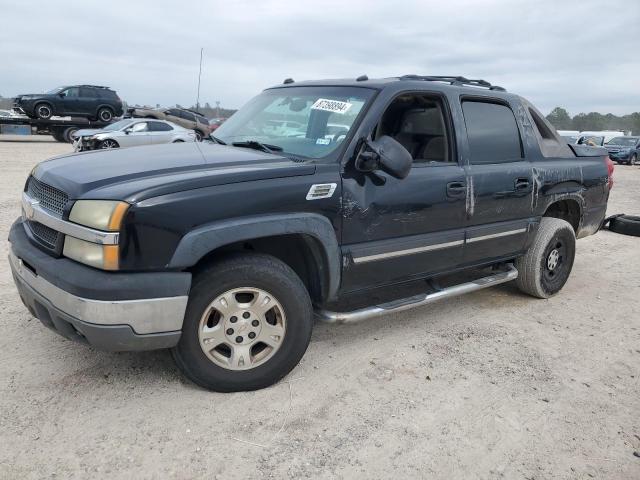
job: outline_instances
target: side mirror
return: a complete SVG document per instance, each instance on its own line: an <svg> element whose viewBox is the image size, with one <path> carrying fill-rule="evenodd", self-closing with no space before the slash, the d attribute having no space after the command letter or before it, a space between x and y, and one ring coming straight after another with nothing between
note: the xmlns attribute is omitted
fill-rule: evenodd
<svg viewBox="0 0 640 480"><path fill-rule="evenodd" d="M125 134L127 135L131 133L132 129L131 127L127 127L124 131Z"/></svg>
<svg viewBox="0 0 640 480"><path fill-rule="evenodd" d="M59 97L63 98L67 95L63 92L60 92L58 95Z"/></svg>
<svg viewBox="0 0 640 480"><path fill-rule="evenodd" d="M358 171L365 172L372 172L379 169L398 179L402 179L407 177L410 171L413 160L411 155L401 144L391 137L387 136L383 136L375 141L366 140L362 148L355 161L355 167Z"/></svg>

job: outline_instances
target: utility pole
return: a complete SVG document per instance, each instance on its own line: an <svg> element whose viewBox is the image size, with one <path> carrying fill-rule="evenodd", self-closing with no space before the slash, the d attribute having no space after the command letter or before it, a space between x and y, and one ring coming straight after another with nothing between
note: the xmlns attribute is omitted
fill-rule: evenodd
<svg viewBox="0 0 640 480"><path fill-rule="evenodd" d="M199 110L199 106L200 90L201 80L202 66L203 52L203 48L201 48L200 57L200 62L198 80L197 95L196 106L196 110L200 111Z"/></svg>
<svg viewBox="0 0 640 480"><path fill-rule="evenodd" d="M220 118L220 102L219 100L215 102L216 104L216 117L219 118Z"/></svg>

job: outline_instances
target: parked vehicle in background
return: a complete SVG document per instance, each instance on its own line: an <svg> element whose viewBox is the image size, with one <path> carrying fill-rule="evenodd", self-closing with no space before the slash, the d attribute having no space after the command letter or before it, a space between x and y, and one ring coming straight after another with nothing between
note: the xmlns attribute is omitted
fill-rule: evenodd
<svg viewBox="0 0 640 480"><path fill-rule="evenodd" d="M225 118L214 118L209 120L210 131L212 132L214 131L224 123L227 119Z"/></svg>
<svg viewBox="0 0 640 480"><path fill-rule="evenodd" d="M152 119L124 119L100 129L90 129L78 130L73 134L75 151L118 148L157 144L188 142L196 142L196 134L192 131L170 122Z"/></svg>
<svg viewBox="0 0 640 480"><path fill-rule="evenodd" d="M610 140L615 137L624 136L624 132L618 131L584 131L580 133L576 144L594 146L602 146Z"/></svg>
<svg viewBox="0 0 640 480"><path fill-rule="evenodd" d="M132 117L150 118L166 120L190 130L194 130L198 142L204 138L208 137L211 131L208 119L205 116L198 112L186 109L176 108L161 109L143 108L133 108L128 110Z"/></svg>
<svg viewBox="0 0 640 480"><path fill-rule="evenodd" d="M596 233L604 220L614 167L605 149L566 144L538 110L521 97L485 81L462 78L407 75L394 78L294 82L290 79L257 95L218 129L211 142L60 157L42 162L33 169L22 194L22 215L10 229L10 264L21 299L41 322L64 337L109 350L143 350L171 348L177 366L196 384L217 391L255 390L275 383L293 369L305 353L311 337L314 315L328 322L352 322L399 311L514 280L521 291L538 298L550 298L563 288L572 270L577 239ZM287 116L295 116L305 132L301 137L274 130L271 121ZM424 280L421 293L407 292L404 299L380 298L412 280ZM330 133L337 124L348 130Z"/></svg>
<svg viewBox="0 0 640 480"><path fill-rule="evenodd" d="M109 122L123 114L123 104L116 92L108 87L89 85L76 85L72 86L59 87L43 94L33 94L19 95L14 99L13 110L28 117L47 120L54 116L64 116L83 117L104 122Z"/></svg>
<svg viewBox="0 0 640 480"><path fill-rule="evenodd" d="M618 163L625 163L629 165L634 165L637 163L640 156L640 136L618 136L620 137L615 137L608 141L605 145L609 153L610 158Z"/></svg>
<svg viewBox="0 0 640 480"><path fill-rule="evenodd" d="M579 139L580 133L579 131L567 130L557 130L557 133L564 139L569 143L573 144L577 143L578 139Z"/></svg>

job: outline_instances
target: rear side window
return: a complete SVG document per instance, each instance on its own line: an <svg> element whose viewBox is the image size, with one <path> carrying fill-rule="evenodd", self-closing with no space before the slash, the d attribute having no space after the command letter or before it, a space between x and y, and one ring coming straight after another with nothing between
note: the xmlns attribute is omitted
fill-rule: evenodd
<svg viewBox="0 0 640 480"><path fill-rule="evenodd" d="M160 122L149 122L149 131L155 132L162 131L170 131L174 129L169 125L161 122Z"/></svg>
<svg viewBox="0 0 640 480"><path fill-rule="evenodd" d="M510 108L503 104L475 101L463 101L462 105L470 150L471 164L488 164L518 161L522 159L522 150L520 136L514 114Z"/></svg>
<svg viewBox="0 0 640 480"><path fill-rule="evenodd" d="M83 97L97 97L95 90L91 88L83 87L81 88L80 89L80 96Z"/></svg>
<svg viewBox="0 0 640 480"><path fill-rule="evenodd" d="M195 115L189 112L181 111L180 114L181 117L187 120L191 121L195 121Z"/></svg>

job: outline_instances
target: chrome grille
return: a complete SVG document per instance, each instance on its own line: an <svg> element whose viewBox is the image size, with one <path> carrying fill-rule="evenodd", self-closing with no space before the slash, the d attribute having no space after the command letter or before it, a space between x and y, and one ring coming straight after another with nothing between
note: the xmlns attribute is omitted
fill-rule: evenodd
<svg viewBox="0 0 640 480"><path fill-rule="evenodd" d="M35 238L42 242L46 246L52 249L56 248L59 233L55 230L47 226L37 222L28 221L28 226Z"/></svg>
<svg viewBox="0 0 640 480"><path fill-rule="evenodd" d="M27 186L27 193L30 197L39 201L41 207L61 217L62 217L65 205L68 201L68 195L62 191L40 181L33 177L30 177Z"/></svg>

